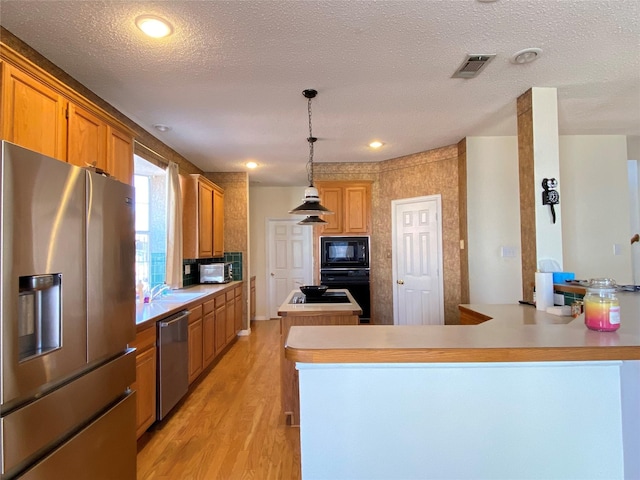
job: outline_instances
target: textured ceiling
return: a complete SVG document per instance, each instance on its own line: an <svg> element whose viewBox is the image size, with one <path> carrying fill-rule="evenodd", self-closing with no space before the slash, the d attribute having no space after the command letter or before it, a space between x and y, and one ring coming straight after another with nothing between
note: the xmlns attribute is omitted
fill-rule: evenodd
<svg viewBox="0 0 640 480"><path fill-rule="evenodd" d="M261 166L250 174L251 183L263 185L305 185L308 148L307 102L300 92L311 87L320 91L313 103L313 134L321 139L315 144L315 162L358 162L383 160L455 143L465 136L516 134L515 99L530 87L558 87L560 134L609 134L640 135L640 0L499 0L488 4L474 0L370 1L106 1L0 1L0 24L205 171L243 171L246 160L255 160ZM134 25L135 17L151 13L168 19L174 26L174 35L162 40L148 39ZM467 54L496 54L496 58L473 80L450 78ZM508 61L515 52L528 47L542 48L542 56L534 63L516 66ZM386 143L382 149L372 152L366 145L375 138ZM153 123L167 124L173 129L165 133L154 132Z"/></svg>

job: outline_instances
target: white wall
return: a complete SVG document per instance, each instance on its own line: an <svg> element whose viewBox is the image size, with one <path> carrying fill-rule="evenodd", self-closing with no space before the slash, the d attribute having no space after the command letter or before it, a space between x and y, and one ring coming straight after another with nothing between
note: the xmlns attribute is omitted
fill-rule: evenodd
<svg viewBox="0 0 640 480"><path fill-rule="evenodd" d="M289 219L294 218L287 212L300 204L304 196L304 186L298 187L257 187L249 186L250 237L250 267L251 275L256 275L256 319L269 319L268 308L266 293L267 288L266 277L266 219Z"/></svg>
<svg viewBox="0 0 640 480"><path fill-rule="evenodd" d="M630 196L631 230L632 235L640 232L640 136L629 136L627 139L627 150ZM631 248L632 254L633 274L634 276L633 283L637 285L640 284L640 243L635 243Z"/></svg>
<svg viewBox="0 0 640 480"><path fill-rule="evenodd" d="M470 303L516 303L521 298L522 286L518 165L518 152L517 137L467 137L467 182L468 186L467 199ZM502 257L502 247L512 248L513 257Z"/></svg>
<svg viewBox="0 0 640 480"><path fill-rule="evenodd" d="M449 364L298 364L300 393L300 435L303 478L343 480L406 479L633 479L638 471L638 434L623 427L637 425L639 417L637 366L621 373L620 362L523 362L519 363Z"/></svg>
<svg viewBox="0 0 640 480"><path fill-rule="evenodd" d="M631 212L629 195L627 165L627 139L623 136L559 136L560 164L560 207L562 211L562 255L565 271L576 272L576 278L585 279L604 276L615 278L620 284L635 283L632 277L630 236ZM468 247L471 303L514 303L521 298L521 264L517 137L467 137L468 227ZM504 259L501 255L501 246L516 247L516 257ZM614 255L614 244L620 245L620 255ZM541 192L541 186L535 190Z"/></svg>
<svg viewBox="0 0 640 480"><path fill-rule="evenodd" d="M629 205L631 218L630 223L631 234L640 234L640 160L630 159L627 162L628 167L629 197ZM631 247L633 283L639 286L640 282L640 243L634 243Z"/></svg>
<svg viewBox="0 0 640 480"><path fill-rule="evenodd" d="M562 215L563 208L562 203L554 208L556 215L556 223L553 223L550 207L542 204L542 183L544 178L557 178L560 191L563 181L559 165L558 109L557 104L557 89L534 87L532 91L533 115L534 192L536 196L535 207L536 229L536 249L538 268L545 261L553 260L562 268L563 264Z"/></svg>
<svg viewBox="0 0 640 480"><path fill-rule="evenodd" d="M598 277L608 277L616 279L619 284L632 283L632 272L630 246L630 218L626 137L617 135L596 136L560 136L560 160L561 182L559 186L560 200L564 214L562 227L563 233L564 270L575 272L576 278L583 279ZM614 245L618 245L620 254L614 256Z"/></svg>

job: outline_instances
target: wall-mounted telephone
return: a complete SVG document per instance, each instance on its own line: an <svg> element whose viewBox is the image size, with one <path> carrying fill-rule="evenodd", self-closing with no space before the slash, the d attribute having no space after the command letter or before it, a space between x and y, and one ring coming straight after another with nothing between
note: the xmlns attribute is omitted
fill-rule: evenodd
<svg viewBox="0 0 640 480"><path fill-rule="evenodd" d="M542 182L543 191L542 194L542 204L550 206L552 216L552 220L555 225L556 222L556 216L554 206L555 205L559 204L559 194L556 189L558 184L557 180L554 178L544 178Z"/></svg>

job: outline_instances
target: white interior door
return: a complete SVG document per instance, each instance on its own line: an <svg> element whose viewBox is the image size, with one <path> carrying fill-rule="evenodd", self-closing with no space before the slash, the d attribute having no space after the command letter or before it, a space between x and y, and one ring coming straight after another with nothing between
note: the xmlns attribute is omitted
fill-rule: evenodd
<svg viewBox="0 0 640 480"><path fill-rule="evenodd" d="M297 225L298 220L268 220L267 259L267 280L270 318L276 318L278 309L289 293L301 285L312 283L312 231L310 227Z"/></svg>
<svg viewBox="0 0 640 480"><path fill-rule="evenodd" d="M442 265L441 204L440 195L392 201L393 246L394 318L394 325L440 325L444 323Z"/></svg>

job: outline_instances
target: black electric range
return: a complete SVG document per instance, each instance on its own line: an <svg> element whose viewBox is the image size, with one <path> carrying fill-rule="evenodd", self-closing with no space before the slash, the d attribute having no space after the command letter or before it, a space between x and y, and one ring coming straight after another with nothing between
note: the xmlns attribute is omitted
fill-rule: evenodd
<svg viewBox="0 0 640 480"><path fill-rule="evenodd" d="M316 303L350 303L346 293L340 292L326 292L322 295L317 297L306 296L300 292L296 292L293 296L290 301L291 304Z"/></svg>

